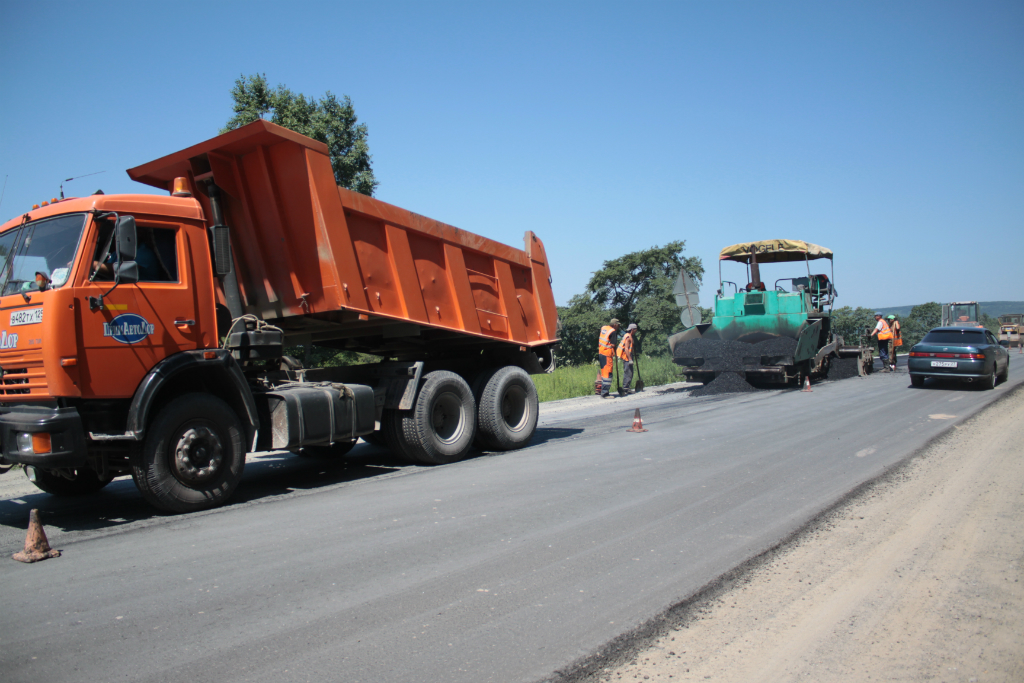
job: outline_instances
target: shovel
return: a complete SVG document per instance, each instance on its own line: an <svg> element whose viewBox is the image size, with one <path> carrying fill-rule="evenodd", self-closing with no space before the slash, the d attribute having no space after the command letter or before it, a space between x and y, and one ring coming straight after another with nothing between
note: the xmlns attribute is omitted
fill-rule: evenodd
<svg viewBox="0 0 1024 683"><path fill-rule="evenodd" d="M640 355L641 354L637 353L634 359L634 364L636 368L637 376L637 380L635 384L635 391L640 392L644 390L645 384L641 376L640 372L640 368L638 360Z"/></svg>

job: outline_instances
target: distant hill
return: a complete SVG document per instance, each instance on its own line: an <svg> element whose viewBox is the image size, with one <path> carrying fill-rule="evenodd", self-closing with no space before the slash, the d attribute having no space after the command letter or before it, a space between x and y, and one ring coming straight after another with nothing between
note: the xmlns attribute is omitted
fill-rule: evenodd
<svg viewBox="0 0 1024 683"><path fill-rule="evenodd" d="M982 313L987 314L993 318L997 318L1002 315L1010 313L1024 313L1024 301L989 301L991 302L979 301ZM909 306L887 307L875 309L885 315L894 314L902 318L908 315L914 306Z"/></svg>

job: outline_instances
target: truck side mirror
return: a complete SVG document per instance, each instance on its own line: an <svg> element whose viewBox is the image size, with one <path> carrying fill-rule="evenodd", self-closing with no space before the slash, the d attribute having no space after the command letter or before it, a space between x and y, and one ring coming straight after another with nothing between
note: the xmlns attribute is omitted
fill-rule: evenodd
<svg viewBox="0 0 1024 683"><path fill-rule="evenodd" d="M133 216L123 216L118 218L116 226L116 241L119 260L124 261L134 261L136 257L137 237L136 225Z"/></svg>
<svg viewBox="0 0 1024 683"><path fill-rule="evenodd" d="M132 261L123 261L114 265L115 281L118 284L131 284L139 282L139 272L137 262Z"/></svg>

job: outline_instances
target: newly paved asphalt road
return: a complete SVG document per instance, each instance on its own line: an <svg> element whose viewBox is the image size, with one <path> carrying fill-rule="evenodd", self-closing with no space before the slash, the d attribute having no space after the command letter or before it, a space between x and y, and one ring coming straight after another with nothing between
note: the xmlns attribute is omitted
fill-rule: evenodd
<svg viewBox="0 0 1024 683"><path fill-rule="evenodd" d="M1024 363L1014 358L1009 381L989 392L942 385L913 390L905 373L815 385L812 393L789 391L695 398L686 390L622 400L588 400L581 407L545 406L535 445L522 451L481 457L440 468L402 467L374 447L358 446L349 462L329 466L290 456L252 459L234 504L218 510L175 518L152 515L128 480L116 482L98 496L68 503L37 493L0 502L0 548L8 555L21 547L28 507L42 508L51 540L65 555L32 566L0 560L0 670L5 681L461 681L537 681L594 652L797 530L860 483L870 480L1024 381ZM641 406L647 433L627 433L636 406Z"/></svg>

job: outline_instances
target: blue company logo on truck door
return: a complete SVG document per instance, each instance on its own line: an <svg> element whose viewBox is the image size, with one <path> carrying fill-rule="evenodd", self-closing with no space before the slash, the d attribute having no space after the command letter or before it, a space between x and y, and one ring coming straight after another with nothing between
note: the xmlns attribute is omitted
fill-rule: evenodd
<svg viewBox="0 0 1024 683"><path fill-rule="evenodd" d="M131 313L126 313L117 316L109 323L104 323L104 337L112 337L115 341L126 344L132 344L141 341L154 332L155 326L139 315Z"/></svg>

